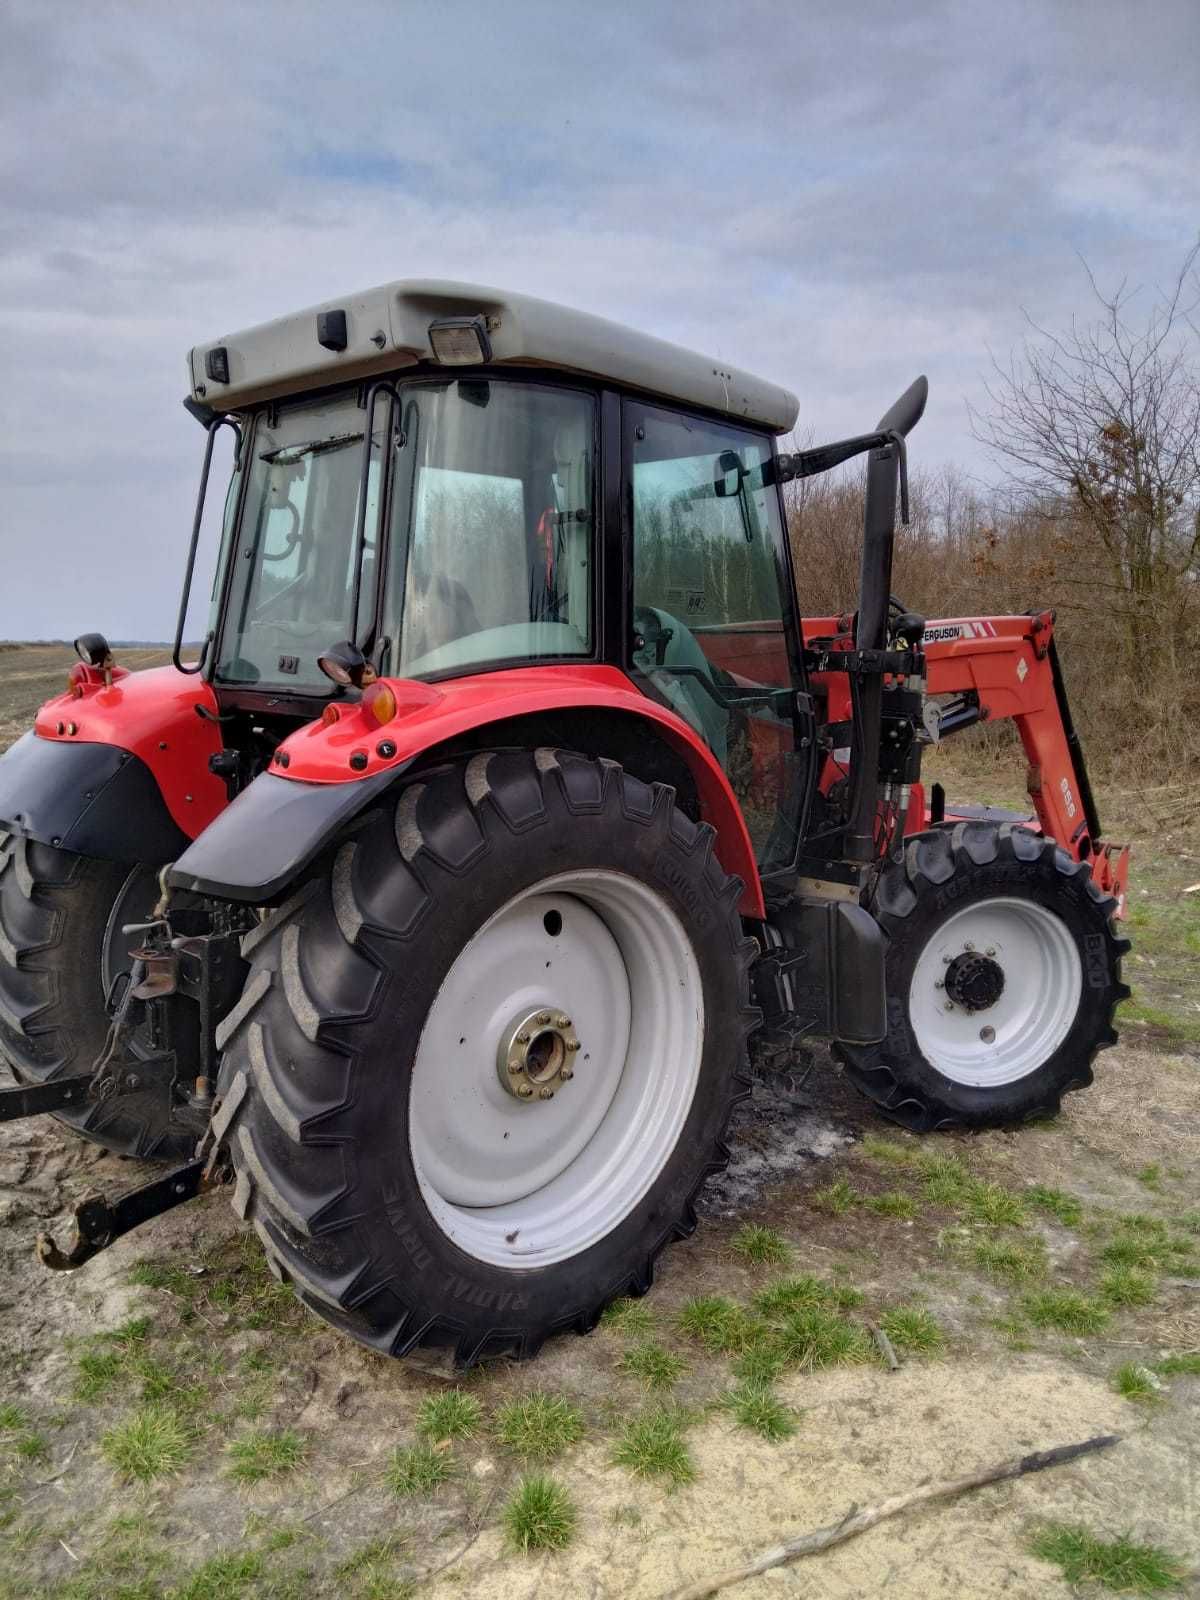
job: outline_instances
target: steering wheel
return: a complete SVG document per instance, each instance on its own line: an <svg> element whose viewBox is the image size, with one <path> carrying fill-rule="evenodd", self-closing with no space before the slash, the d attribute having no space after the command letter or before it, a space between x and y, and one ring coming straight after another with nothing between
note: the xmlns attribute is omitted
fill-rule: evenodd
<svg viewBox="0 0 1200 1600"><path fill-rule="evenodd" d="M291 515L291 526L284 536L284 548L278 551L269 551L264 547L261 553L263 560L273 562L285 559L291 554L300 538L300 512L289 500L279 509L284 509Z"/></svg>
<svg viewBox="0 0 1200 1600"><path fill-rule="evenodd" d="M650 647L654 649L656 666L662 666L665 661L666 650L674 636L675 630L662 624L656 612L651 608L644 606L635 606L633 615L635 634L635 649L641 649Z"/></svg>

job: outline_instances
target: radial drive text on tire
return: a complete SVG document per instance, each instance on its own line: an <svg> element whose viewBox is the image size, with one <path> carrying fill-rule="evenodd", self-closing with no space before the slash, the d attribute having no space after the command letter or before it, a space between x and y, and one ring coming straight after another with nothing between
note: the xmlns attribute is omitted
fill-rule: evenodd
<svg viewBox="0 0 1200 1600"><path fill-rule="evenodd" d="M1055 1113L1065 1092L1090 1085L1095 1054L1115 1042L1113 1008L1130 993L1120 978L1120 958L1129 945L1112 931L1116 902L1098 890L1087 867L1049 841L1018 825L963 822L914 836L880 879L873 910L890 938L887 961L888 1035L878 1046L839 1046L849 1077L892 1119L918 1132L944 1126L990 1127Z"/></svg>
<svg viewBox="0 0 1200 1600"><path fill-rule="evenodd" d="M275 1266L311 1308L368 1345L398 1355L422 1344L452 1346L460 1364L506 1352L528 1357L556 1330L589 1331L608 1301L648 1289L657 1252L695 1227L693 1203L700 1185L728 1159L722 1141L732 1106L746 1091L750 957L737 909L741 886L713 857L713 832L677 811L671 788L645 785L613 763L542 749L479 754L420 776L343 838L320 870L243 942L251 968L243 998L222 1026L223 1060L214 1128L236 1170L235 1208L254 1223Z"/></svg>
<svg viewBox="0 0 1200 1600"><path fill-rule="evenodd" d="M154 869L81 856L0 831L0 1053L24 1082L41 1083L90 1070L103 1048L108 1027L105 1000L108 984L129 964L122 924L146 919L157 897ZM173 1121L169 1087L149 1082L144 1090L93 1103L84 1109L57 1113L60 1120L93 1141L118 1154L165 1161L186 1159L195 1148L198 1133Z"/></svg>

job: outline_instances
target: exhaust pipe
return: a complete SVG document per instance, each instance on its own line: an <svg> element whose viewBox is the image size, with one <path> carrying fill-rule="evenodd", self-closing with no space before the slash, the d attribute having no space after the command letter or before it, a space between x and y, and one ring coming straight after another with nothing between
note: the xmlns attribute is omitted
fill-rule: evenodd
<svg viewBox="0 0 1200 1600"><path fill-rule="evenodd" d="M883 651L886 647L894 546L897 487L901 488L903 517L907 521L907 477L901 473L906 436L922 417L928 394L928 380L921 375L882 417L877 432L887 440L868 454L858 620L855 644L857 651ZM883 682L880 672L850 675L854 726L851 761L851 795L844 850L846 860L856 863L869 863L874 859Z"/></svg>

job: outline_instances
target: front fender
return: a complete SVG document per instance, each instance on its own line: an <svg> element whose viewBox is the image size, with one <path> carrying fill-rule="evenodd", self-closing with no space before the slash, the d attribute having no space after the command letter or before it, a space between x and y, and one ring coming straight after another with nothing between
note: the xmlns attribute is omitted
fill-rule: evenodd
<svg viewBox="0 0 1200 1600"><path fill-rule="evenodd" d="M726 871L743 879L742 913L759 918L765 914L760 879L746 823L722 767L692 728L673 711L645 697L618 669L600 666L512 668L433 684L397 679L382 680L397 702L394 716L381 725L366 704L340 703L338 721L312 723L290 736L275 752L273 772L259 776L176 862L169 879L174 886L258 904L278 896L342 826L421 759L461 736L515 717L583 709L617 710L640 718L686 762L695 783L702 816L716 831L715 854Z"/></svg>

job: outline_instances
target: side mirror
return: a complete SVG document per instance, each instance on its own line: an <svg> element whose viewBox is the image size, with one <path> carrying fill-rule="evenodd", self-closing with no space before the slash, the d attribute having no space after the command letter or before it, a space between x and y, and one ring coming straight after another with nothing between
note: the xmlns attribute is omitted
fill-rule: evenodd
<svg viewBox="0 0 1200 1600"><path fill-rule="evenodd" d="M732 498L738 496L747 473L744 463L737 452L731 449L720 453L716 461L717 471L713 485L713 493L718 498Z"/></svg>

